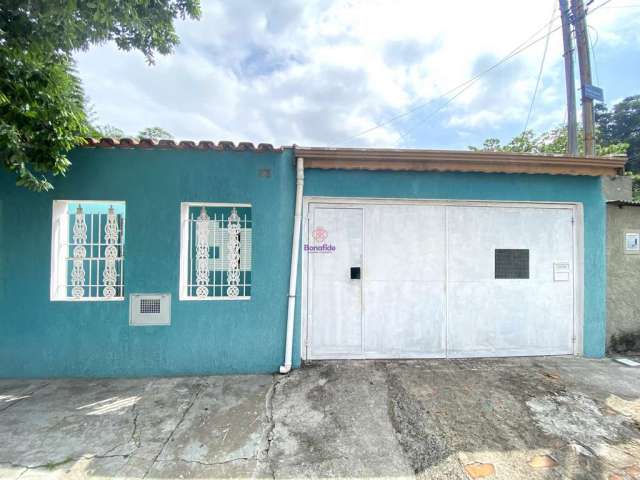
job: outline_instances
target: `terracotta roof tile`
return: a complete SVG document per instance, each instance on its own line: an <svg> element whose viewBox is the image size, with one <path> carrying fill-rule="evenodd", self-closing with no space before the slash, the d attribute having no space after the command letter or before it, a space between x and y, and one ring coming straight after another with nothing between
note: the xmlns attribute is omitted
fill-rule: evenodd
<svg viewBox="0 0 640 480"><path fill-rule="evenodd" d="M206 149L221 150L213 141L200 141L198 144L198 148L202 149Z"/></svg>
<svg viewBox="0 0 640 480"><path fill-rule="evenodd" d="M283 147L275 147L271 144L265 143L261 143L256 147L252 142L241 142L236 146L232 141L221 141L217 143L205 140L198 142L187 140L177 142L173 140L162 140L156 141L149 138L142 138L138 139L130 138L122 138L118 139L110 138L85 138L86 142L83 148L138 148L143 149L147 148L168 149L199 150L234 151L240 152L244 151L259 152L278 152L283 150Z"/></svg>

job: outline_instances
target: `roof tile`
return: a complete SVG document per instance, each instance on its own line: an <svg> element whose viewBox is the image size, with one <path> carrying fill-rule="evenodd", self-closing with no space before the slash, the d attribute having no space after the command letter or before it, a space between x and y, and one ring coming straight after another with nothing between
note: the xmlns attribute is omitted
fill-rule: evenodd
<svg viewBox="0 0 640 480"><path fill-rule="evenodd" d="M232 141L221 141L217 144L212 141L205 140L197 142L188 140L177 141L166 139L156 141L150 138L142 138L138 139L130 138L122 138L118 139L105 137L99 139L91 138L86 138L86 143L81 147L88 148L135 148L182 149L216 150L219 151L232 151L271 152L282 151L284 147L275 147L271 144L265 143L260 143L257 147L251 142L239 142L237 146Z"/></svg>

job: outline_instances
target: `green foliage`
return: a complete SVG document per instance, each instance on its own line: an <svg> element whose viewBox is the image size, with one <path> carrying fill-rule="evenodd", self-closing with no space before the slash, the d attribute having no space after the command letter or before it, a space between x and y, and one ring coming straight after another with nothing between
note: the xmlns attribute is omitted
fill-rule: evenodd
<svg viewBox="0 0 640 480"><path fill-rule="evenodd" d="M151 1L129 0L3 0L0 4L0 34L8 46L30 50L36 48L46 51L56 51L71 52L75 50L84 50L93 44L98 44L113 40L121 50L140 50L152 63L155 53L170 54L179 40L173 26L173 20L177 18L200 18L200 0L155 0Z"/></svg>
<svg viewBox="0 0 640 480"><path fill-rule="evenodd" d="M627 169L636 172L640 173L640 95L625 98L610 110L605 105L596 104L595 109L596 131L596 155L600 156L626 153L628 157ZM548 154L562 154L568 151L568 132L566 126L561 126L537 136L530 130L526 131L515 137L508 143L504 145L497 138L488 138L481 147L470 146L469 149L476 151L492 151L525 152ZM578 135L578 154L584 154L583 131L579 128ZM636 188L636 195L640 195Z"/></svg>
<svg viewBox="0 0 640 480"><path fill-rule="evenodd" d="M54 188L42 173L51 172L55 175L64 174L71 164L64 154L75 146L83 143L83 137L87 133L85 116L83 108L83 93L78 79L72 72L72 62L67 54L41 54L36 51L24 51L0 46L0 96L0 158L6 168L17 175L17 184L35 191L45 191Z"/></svg>
<svg viewBox="0 0 640 480"><path fill-rule="evenodd" d="M532 130L528 130L513 138L509 143L502 145L499 139L493 138L486 139L481 148L469 146L469 149L473 151L485 151L533 153L546 154L563 154L567 152L568 148L568 132L566 126L560 126L536 136ZM601 156L615 154L624 154L629 146L628 144L624 143L603 144L599 137L597 137L596 146L596 155ZM578 153L583 154L584 150L582 129L578 130Z"/></svg>
<svg viewBox="0 0 640 480"><path fill-rule="evenodd" d="M640 201L640 173L627 172L627 176L628 175L632 177L632 190L633 200L636 201Z"/></svg>
<svg viewBox="0 0 640 480"><path fill-rule="evenodd" d="M89 136L93 138L102 138L104 137L118 139L122 138L126 136L122 129L108 124L104 125L91 125L90 130Z"/></svg>
<svg viewBox="0 0 640 480"><path fill-rule="evenodd" d="M116 139L127 138L132 138L137 139L146 138L155 140L166 139L173 139L173 135L166 130L160 127L148 127L142 130L136 135L131 135L127 134L121 129L111 125L108 124L104 125L92 125L90 126L88 135L93 138L112 138Z"/></svg>
<svg viewBox="0 0 640 480"><path fill-rule="evenodd" d="M627 169L636 172L640 172L640 95L636 95L625 98L615 105L609 110L603 106L599 106L596 110L596 122L601 138L602 143L606 145L618 143L626 143L629 147L627 151L628 159Z"/></svg>
<svg viewBox="0 0 640 480"><path fill-rule="evenodd" d="M173 139L172 134L160 127L149 127L140 131L137 136L139 138L147 138L155 140L166 139Z"/></svg>
<svg viewBox="0 0 640 480"><path fill-rule="evenodd" d="M155 54L170 54L178 41L172 22L177 18L198 18L200 14L199 0L155 0L151 1L129 0L45 0L1 0L0 5L0 118L0 159L7 169L16 174L18 185L37 191L44 191L53 188L44 173L64 174L70 166L66 153L74 147L82 144L86 135L97 133L102 129L112 137L123 132L112 127L91 127L84 105L85 101L81 85L73 70L72 52L83 50L94 44L113 41L123 50L137 49L143 53L149 63L153 63Z"/></svg>

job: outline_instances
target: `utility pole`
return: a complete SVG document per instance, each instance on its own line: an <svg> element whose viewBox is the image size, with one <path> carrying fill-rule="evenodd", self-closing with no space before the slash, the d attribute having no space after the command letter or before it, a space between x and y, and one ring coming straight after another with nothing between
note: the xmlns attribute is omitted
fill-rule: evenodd
<svg viewBox="0 0 640 480"><path fill-rule="evenodd" d="M581 87L582 109L585 155L592 156L595 154L594 147L594 122L593 99L587 96L587 88L592 87L591 71L587 33L586 14L583 0L571 0L571 5L575 29L580 75Z"/></svg>
<svg viewBox="0 0 640 480"><path fill-rule="evenodd" d="M568 153L571 155L577 155L577 118L576 109L575 86L573 55L573 43L571 33L571 26L569 6L567 0L559 0L562 24L564 55L565 76L568 118Z"/></svg>

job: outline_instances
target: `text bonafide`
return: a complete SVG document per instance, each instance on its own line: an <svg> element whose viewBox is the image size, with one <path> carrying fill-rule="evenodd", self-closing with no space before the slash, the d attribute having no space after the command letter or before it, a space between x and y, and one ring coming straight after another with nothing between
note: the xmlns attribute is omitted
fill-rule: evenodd
<svg viewBox="0 0 640 480"><path fill-rule="evenodd" d="M336 249L335 245L331 244L327 244L325 243L321 245L311 245L305 244L304 247L304 251L311 253L331 253L335 251Z"/></svg>

